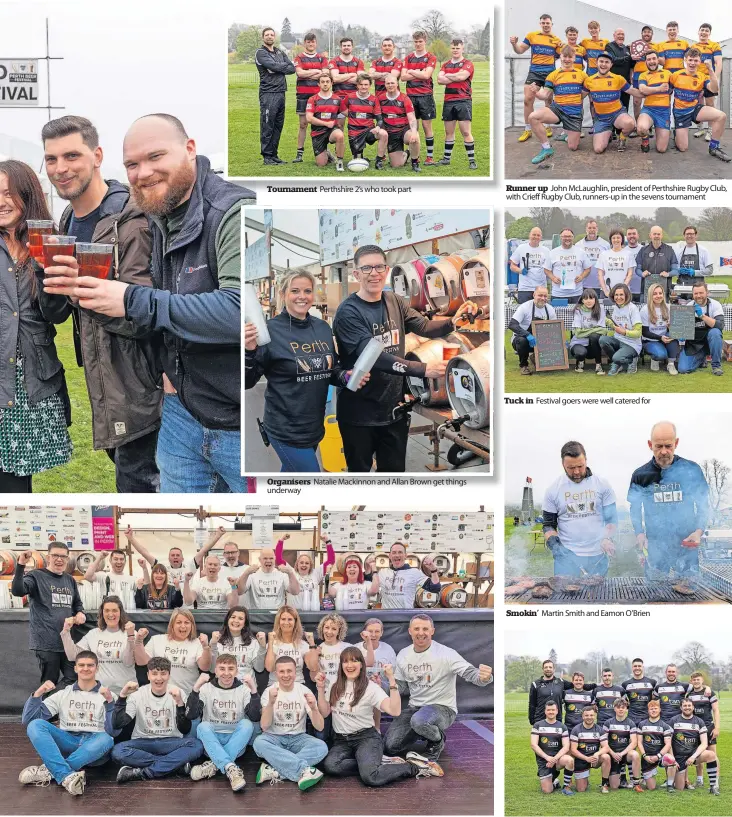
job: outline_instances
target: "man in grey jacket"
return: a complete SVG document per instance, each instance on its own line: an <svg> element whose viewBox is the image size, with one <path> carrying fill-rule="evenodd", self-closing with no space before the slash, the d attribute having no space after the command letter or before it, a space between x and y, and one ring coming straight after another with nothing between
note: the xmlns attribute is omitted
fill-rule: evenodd
<svg viewBox="0 0 732 817"><path fill-rule="evenodd" d="M148 328L137 326L125 318L111 317L78 307L78 299L72 299L76 308L68 306L73 318L77 360L84 368L88 393L91 400L94 448L105 450L115 465L117 491L121 493L142 493L157 492L160 480L155 455L162 405L162 380L156 370L153 334ZM104 180L101 171L103 154L96 128L89 120L78 116L66 116L46 123L42 130L47 175L61 198L71 202L60 219L59 232L76 236L76 242L113 245L112 263L107 278L132 284L151 286L150 267L151 241L147 218L131 199L129 189L115 180ZM46 268L46 292L51 294L54 274L72 278L79 274L76 257L70 256L67 265Z"/></svg>
<svg viewBox="0 0 732 817"><path fill-rule="evenodd" d="M261 151L264 165L279 165L287 162L278 156L278 147L285 120L285 97L287 89L286 75L296 73L295 66L283 50L275 46L276 35L274 29L267 27L262 30L262 46L256 50L255 61L260 77L259 95L260 107L260 137Z"/></svg>

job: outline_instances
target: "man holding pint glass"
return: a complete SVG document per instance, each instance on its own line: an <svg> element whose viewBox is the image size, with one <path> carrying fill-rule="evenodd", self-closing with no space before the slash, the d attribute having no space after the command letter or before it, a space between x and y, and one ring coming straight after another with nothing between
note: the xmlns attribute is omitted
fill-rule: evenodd
<svg viewBox="0 0 732 817"><path fill-rule="evenodd" d="M358 391L340 390L337 403L337 418L343 441L343 448L349 472L370 472L374 458L377 472L404 472L410 418L404 413L395 418L393 412L404 396L404 376L439 378L445 375L447 360L428 364L404 359L404 341L406 333L413 332L423 337L432 338L444 337L454 331L462 316L478 313L478 308L471 300L463 303L452 318L431 320L408 306L391 291L383 291L390 271L384 251L378 245L365 245L355 250L353 272L360 285L359 290L344 300L336 311L333 327L343 367L350 370L373 337L383 344L383 350L372 367L370 381Z"/></svg>

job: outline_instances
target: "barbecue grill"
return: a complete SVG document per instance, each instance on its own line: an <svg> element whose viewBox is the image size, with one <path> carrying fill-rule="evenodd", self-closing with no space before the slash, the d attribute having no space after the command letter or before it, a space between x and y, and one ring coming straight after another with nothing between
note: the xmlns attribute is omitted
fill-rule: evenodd
<svg viewBox="0 0 732 817"><path fill-rule="evenodd" d="M732 566L725 566L727 575L716 575L706 567L694 579L686 578L684 582L693 591L693 595L683 594L673 589L672 585L680 580L667 580L651 581L641 577L625 577L607 578L600 584L593 586L581 586L579 592L566 592L560 583L549 598L535 598L532 594L533 588L516 595L506 596L506 603L529 604L565 604L588 603L614 604L651 603L675 603L726 602L732 601ZM557 584L555 577L531 577L539 585ZM505 584L509 586L519 582L518 578L506 579ZM714 565L715 572L720 566Z"/></svg>

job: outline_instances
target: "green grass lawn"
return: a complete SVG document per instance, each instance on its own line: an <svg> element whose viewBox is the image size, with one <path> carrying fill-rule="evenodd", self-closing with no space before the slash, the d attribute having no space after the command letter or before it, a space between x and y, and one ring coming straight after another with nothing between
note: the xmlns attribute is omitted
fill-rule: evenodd
<svg viewBox="0 0 732 817"><path fill-rule="evenodd" d="M530 727L527 716L528 693L507 693L505 699L505 815L609 815L638 816L657 815L732 815L732 785L725 785L724 769L730 769L732 762L732 742L729 737L732 726L732 693L722 691L719 695L721 714L721 734L717 748L721 771L721 796L710 796L705 776L705 787L669 795L664 789L639 794L626 790L618 790L604 796L599 790L600 771L591 771L589 791L569 797L559 794L545 795L541 793L537 777L535 756L530 747ZM664 771L659 771L657 781L665 780ZM520 645L514 645L513 652L520 653Z"/></svg>
<svg viewBox="0 0 732 817"><path fill-rule="evenodd" d="M73 457L68 465L51 469L34 477L33 487L34 493L112 493L116 492L114 467L104 451L93 451L91 409L87 392L83 369L77 366L72 335L72 321L68 320L57 328L56 344L60 358L65 368L72 409L72 423L70 431L74 447Z"/></svg>
<svg viewBox="0 0 732 817"><path fill-rule="evenodd" d="M228 175L234 177L270 177L315 176L327 178L348 176L351 180L355 174L338 174L333 165L319 168L315 165L309 128L306 140L304 162L299 164L291 164L296 152L299 121L295 109L295 76L288 78L285 123L280 143L280 156L289 163L281 166L263 166L259 142L259 127L258 74L254 64L229 64L228 104L229 108L228 129L229 146ZM475 63L475 75L473 81L473 110L472 131L476 146L475 156L480 169L471 173L468 169L467 158L458 129L451 165L447 167L424 167L419 178L469 176L487 177L490 171L490 63ZM359 175L385 178L396 177L411 180L416 178L408 161L405 167L380 171L373 169L376 147L371 145L364 154L372 161L372 168ZM434 92L438 118L434 121L435 157L438 161L443 156L444 132L441 116L444 87L436 83ZM420 127L422 142L422 160L425 154L424 134ZM351 159L350 151L346 145L346 161Z"/></svg>

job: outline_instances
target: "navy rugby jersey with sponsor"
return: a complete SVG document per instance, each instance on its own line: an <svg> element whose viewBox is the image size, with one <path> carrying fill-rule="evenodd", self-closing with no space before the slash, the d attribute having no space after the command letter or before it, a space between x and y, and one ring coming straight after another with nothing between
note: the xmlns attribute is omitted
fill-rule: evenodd
<svg viewBox="0 0 732 817"><path fill-rule="evenodd" d="M642 679L631 678L621 683L621 685L625 690L629 703L629 715L633 720L637 721L648 717L648 703L653 697L652 693L656 685L656 681L643 675Z"/></svg>
<svg viewBox="0 0 732 817"><path fill-rule="evenodd" d="M328 64L329 69L335 69L340 74L347 74L356 73L364 71L364 65L362 60L355 57L348 61L344 60L340 54L336 57L331 59ZM335 83L333 88L334 92L341 95L356 91L357 87L355 82Z"/></svg>
<svg viewBox="0 0 732 817"><path fill-rule="evenodd" d="M406 57L404 64L405 69L418 71L423 71L430 67L435 68L437 64L437 59L435 55L428 52L420 56L413 52ZM408 80L406 84L406 91L409 96L421 96L433 94L433 81L431 77L428 79L416 79Z"/></svg>
<svg viewBox="0 0 732 817"><path fill-rule="evenodd" d="M690 685L679 682L672 682L665 680L658 683L653 693L653 698L660 701L661 709L661 717L670 723L679 715L681 702L690 688Z"/></svg>
<svg viewBox="0 0 732 817"><path fill-rule="evenodd" d="M634 722L628 717L622 720L620 720L614 715L602 725L603 733L606 735L609 748L615 752L623 752L631 742L632 736L636 734L637 728Z"/></svg>
<svg viewBox="0 0 732 817"><path fill-rule="evenodd" d="M386 76L396 70L396 78L398 83L403 65L402 61L396 58L387 61L382 56L372 61L371 66L372 70L376 71L377 75L374 80L376 94L380 99L386 92L384 81Z"/></svg>
<svg viewBox="0 0 732 817"><path fill-rule="evenodd" d="M708 734L707 728L702 719L695 715L690 718L685 718L679 714L671 723L673 731L672 746L672 750L677 760L680 755L684 756L688 756L694 753L701 743L701 736Z"/></svg>
<svg viewBox="0 0 732 817"><path fill-rule="evenodd" d="M328 58L322 54L308 54L304 52L295 57L293 61L296 67L305 70L322 69L328 69ZM296 83L296 95L302 97L308 97L318 92L319 88L319 82L318 78L302 78L298 76Z"/></svg>
<svg viewBox="0 0 732 817"><path fill-rule="evenodd" d="M664 720L660 719L654 722L647 718L637 723L637 734L644 754L653 756L659 754L662 750L667 739L671 737L673 733L671 726Z"/></svg>
<svg viewBox="0 0 732 817"><path fill-rule="evenodd" d="M565 713L564 722L570 730L582 722L582 712L584 708L592 703L593 691L583 689L578 691L573 688L564 692L564 701Z"/></svg>
<svg viewBox="0 0 732 817"><path fill-rule="evenodd" d="M696 692L691 688L686 697L694 703L694 714L703 720L709 729L713 727L713 716L712 705L718 702L718 696L712 691L708 697L703 690Z"/></svg>
<svg viewBox="0 0 732 817"><path fill-rule="evenodd" d="M317 118L326 121L336 121L341 108L341 98L334 92L330 97L324 98L319 93L309 97L306 107L306 112L311 114ZM311 136L319 136L329 132L331 129L316 124L311 126Z"/></svg>
<svg viewBox="0 0 732 817"><path fill-rule="evenodd" d="M569 737L569 733L566 726L560 721L555 721L552 725L545 719L535 722L532 728L531 735L539 735L539 748L546 754L550 756L555 756L562 748L563 739Z"/></svg>
<svg viewBox="0 0 732 817"><path fill-rule="evenodd" d="M616 700L625 697L625 691L622 686L615 684L608 687L600 684L593 692L593 702L598 706L598 723L602 725L608 720L615 717L614 708L614 704Z"/></svg>
<svg viewBox="0 0 732 817"><path fill-rule="evenodd" d="M472 99L472 78L474 74L474 66L472 62L465 59L454 62L450 60L442 64L441 71L448 75L454 74L463 70L467 70L469 74L468 78L464 80L451 82L445 86L445 101L468 100Z"/></svg>
<svg viewBox="0 0 732 817"><path fill-rule="evenodd" d="M589 756L596 754L600 750L601 746L607 739L601 728L596 724L588 729L582 722L572 728L570 736L571 743L584 755Z"/></svg>
<svg viewBox="0 0 732 817"><path fill-rule="evenodd" d="M400 132L409 126L409 122L407 114L414 112L414 107L411 101L407 95L401 92L394 100L385 95L380 101L382 115L385 129L389 132Z"/></svg>
<svg viewBox="0 0 732 817"><path fill-rule="evenodd" d="M376 117L381 115L381 106L376 96L371 94L364 99L355 94L350 94L342 99L340 112L347 117L349 135L353 135L376 127Z"/></svg>

